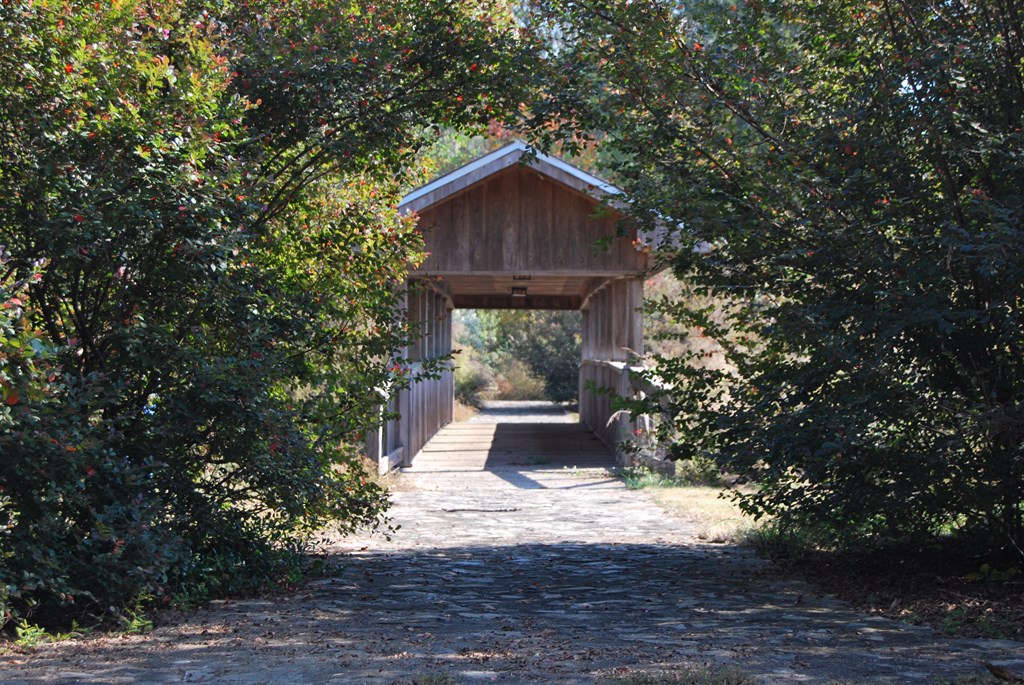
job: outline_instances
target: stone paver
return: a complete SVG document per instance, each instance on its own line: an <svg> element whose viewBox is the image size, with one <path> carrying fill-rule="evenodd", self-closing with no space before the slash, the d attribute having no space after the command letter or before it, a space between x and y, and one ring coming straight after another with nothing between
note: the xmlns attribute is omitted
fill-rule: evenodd
<svg viewBox="0 0 1024 685"><path fill-rule="evenodd" d="M298 596L219 603L144 636L99 639L48 647L32 655L0 658L0 682L55 683L361 683L409 685L417 675L447 674L457 683L597 683L609 675L698 663L737 665L767 683L823 683L833 679L899 683L933 683L935 677L981 672L980 659L1024 671L1024 644L1009 641L953 640L929 630L861 614L799 582L775 579L749 551L731 546L700 544L689 523L668 517L644 492L630 491L603 469L556 468L540 465L472 471L424 471L403 475L393 514L400 528L390 541L379 535L347 539L335 544L344 561L338 575L309 583Z"/></svg>

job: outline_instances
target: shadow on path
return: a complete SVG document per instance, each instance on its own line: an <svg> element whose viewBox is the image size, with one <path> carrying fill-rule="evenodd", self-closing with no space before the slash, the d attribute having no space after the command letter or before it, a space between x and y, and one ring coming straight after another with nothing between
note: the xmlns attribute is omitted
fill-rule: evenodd
<svg viewBox="0 0 1024 685"><path fill-rule="evenodd" d="M67 649L44 651L36 658L42 679L25 678L22 682L161 683L199 682L244 685L318 683L409 684L417 675L446 674L456 683L598 683L608 676L637 670L670 669L684 663L736 664L765 683L822 682L831 679L900 683L933 682L934 676L979 671L975 660L1024 660L1018 643L944 640L927 629L859 615L836 600L814 597L803 584L772 581L750 554L730 546L563 543L362 552L344 557L338 575L311 582L298 597L215 603L213 608L144 637L94 643L79 654Z"/></svg>
<svg viewBox="0 0 1024 685"><path fill-rule="evenodd" d="M404 474L394 495L393 522L401 527L390 539L370 534L334 542L332 560L340 566L336 575L310 582L296 592L271 598L214 603L143 636L94 637L80 642L49 645L32 654L0 656L0 683L29 683L291 685L326 683L408 685L418 676L441 673L459 685L486 682L510 685L537 683L559 685L604 683L609 675L706 663L737 665L764 683L933 683L936 676L983 673L980 659L1024 671L1024 643L949 639L930 630L861 614L799 582L779 579L747 548L699 543L694 523L667 515L642 491L629 491L605 469L517 464L554 446L534 427L535 445L509 440L505 463L483 466L506 424L491 424L451 437L452 450L468 461Z"/></svg>

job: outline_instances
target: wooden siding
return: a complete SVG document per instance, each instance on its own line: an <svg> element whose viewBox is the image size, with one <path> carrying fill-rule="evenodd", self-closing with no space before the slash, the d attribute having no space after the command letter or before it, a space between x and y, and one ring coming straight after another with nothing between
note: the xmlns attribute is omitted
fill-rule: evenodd
<svg viewBox="0 0 1024 685"><path fill-rule="evenodd" d="M640 309L643 304L643 281L638 278L625 278L604 282L591 293L584 307L583 333L583 358L604 361L628 361L644 355L643 318Z"/></svg>
<svg viewBox="0 0 1024 685"><path fill-rule="evenodd" d="M614 408L611 395L593 392L588 386L611 389L616 395L627 397L633 394L630 372L638 367L629 367L629 361L636 361L644 354L643 321L640 309L643 299L643 281L635 277L603 282L592 291L585 304L582 335L583 345L579 384L579 410L581 422L589 427L608 445L615 448L624 440L630 438L636 426L627 415L617 412ZM627 456L618 450L618 459L624 463Z"/></svg>
<svg viewBox="0 0 1024 685"><path fill-rule="evenodd" d="M429 255L416 274L448 275L486 273L557 274L634 274L646 268L649 257L634 246L633 236L616 237L618 214L600 207L597 201L527 167L515 166L483 179L466 190L420 211L419 227L424 236ZM598 241L611 238L608 249L596 248Z"/></svg>
<svg viewBox="0 0 1024 685"><path fill-rule="evenodd" d="M450 361L437 379L423 376L423 361L448 356L452 349L452 322L448 305L449 301L444 293L419 283L411 286L406 294L407 315L411 325L418 329L422 335L406 350L406 356L410 361L408 372L413 379L410 389L399 390L391 388L377 390L384 394L381 413L392 415L367 436L366 451L369 458L377 460L382 471L410 464L413 458L436 432L453 420L454 410L454 371Z"/></svg>
<svg viewBox="0 0 1024 685"><path fill-rule="evenodd" d="M635 430L649 428L650 422L646 416L634 417L625 412L613 410L613 396L606 393L593 393L582 388L591 383L595 388L611 390L617 396L630 398L638 396L643 385L638 376L643 367L632 367L624 362L611 362L584 359L580 367L580 390L579 411L581 422L591 429L603 442L616 452L617 461L622 465L628 465L631 456L620 449L622 443L635 437Z"/></svg>

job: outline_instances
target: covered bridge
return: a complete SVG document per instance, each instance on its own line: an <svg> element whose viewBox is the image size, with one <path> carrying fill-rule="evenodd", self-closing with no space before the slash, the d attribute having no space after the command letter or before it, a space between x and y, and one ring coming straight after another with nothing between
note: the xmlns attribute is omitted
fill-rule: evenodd
<svg viewBox="0 0 1024 685"><path fill-rule="evenodd" d="M621 214L600 201L622 192L605 182L554 157L541 154L530 156L525 144L515 141L404 196L400 209L417 213L429 257L409 277L423 286L409 289L407 305L410 321L421 324L426 335L407 351L416 374L420 360L452 353L452 308L578 309L582 311L582 351L580 382L580 419L613 449L630 429L623 418L613 417L610 397L586 391L587 381L625 393L630 389L630 361L643 354L642 302L644 273L650 266L649 251L633 229L622 230ZM398 418L385 423L369 441L368 452L384 469L411 465L424 445L453 418L454 396L453 371L447 371L437 380L423 380L387 399Z"/></svg>

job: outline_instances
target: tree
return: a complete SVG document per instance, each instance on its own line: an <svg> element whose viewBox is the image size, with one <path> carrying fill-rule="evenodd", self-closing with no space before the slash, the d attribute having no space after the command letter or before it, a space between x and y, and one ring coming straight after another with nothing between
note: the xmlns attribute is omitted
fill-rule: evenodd
<svg viewBox="0 0 1024 685"><path fill-rule="evenodd" d="M478 312L488 360L494 368L499 368L504 360L514 359L523 362L536 377L542 379L545 397L554 402L571 402L576 400L579 392L579 365L581 357L581 318L578 311L483 310Z"/></svg>
<svg viewBox="0 0 1024 685"><path fill-rule="evenodd" d="M0 437L0 621L111 617L134 603L244 590L287 576L298 564L312 533L329 522L344 531L380 523L387 497L361 470L361 435L377 418L375 388L395 380L398 352L414 334L395 316L407 268L423 256L410 219L396 214L404 166L434 126L483 126L499 111L513 112L528 83L519 67L531 49L472 3L422 2L365 3L251 2L237 4L127 0L117 3L6 3L0 6L0 241L3 246L0 379L6 405Z"/></svg>
<svg viewBox="0 0 1024 685"><path fill-rule="evenodd" d="M967 530L1024 550L1024 329L1020 316L1024 270L1023 208L1024 48L1018 3L933 2L922 0L823 3L799 0L687 3L544 0L533 11L562 30L557 60L564 74L548 97L537 104L538 128L550 133L549 121L566 121L576 132L601 131L604 157L629 195L632 215L649 229L679 224L681 249L667 256L678 275L725 305L725 316L671 302L663 309L719 343L729 363L722 370L703 367L686 358L661 358L658 375L674 384L668 433L762 486L741 500L750 512L775 515L784 523L830 526L842 536Z"/></svg>

